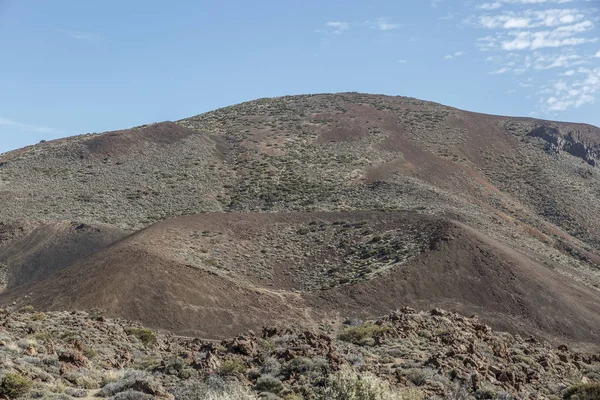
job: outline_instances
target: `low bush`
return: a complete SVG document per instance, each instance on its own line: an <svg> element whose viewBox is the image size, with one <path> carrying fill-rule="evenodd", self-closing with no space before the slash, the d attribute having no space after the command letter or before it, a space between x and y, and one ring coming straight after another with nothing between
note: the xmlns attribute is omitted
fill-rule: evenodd
<svg viewBox="0 0 600 400"><path fill-rule="evenodd" d="M16 398L20 397L28 392L31 388L33 384L30 379L21 375L17 373L8 373L4 377L0 386L0 394L9 398Z"/></svg>
<svg viewBox="0 0 600 400"><path fill-rule="evenodd" d="M193 379L183 382L172 388L171 392L177 400L204 399L202 400L258 400L258 397L251 393L250 390L238 382L226 382L221 378L217 376L210 376L205 382Z"/></svg>
<svg viewBox="0 0 600 400"><path fill-rule="evenodd" d="M600 383L591 383L589 384L580 384L569 388L563 395L563 399L568 400L595 400L600 399Z"/></svg>
<svg viewBox="0 0 600 400"><path fill-rule="evenodd" d="M127 334L137 337L142 343L146 347L150 347L150 348L154 347L157 343L157 339L155 335L151 330L144 328L132 328L134 327L125 329Z"/></svg>
<svg viewBox="0 0 600 400"><path fill-rule="evenodd" d="M246 365L240 360L233 359L231 360L226 360L222 362L219 368L219 374L225 376L232 376L245 373L247 369Z"/></svg>
<svg viewBox="0 0 600 400"><path fill-rule="evenodd" d="M283 383L279 379L274 377L270 375L264 375L259 377L256 383L255 390L263 392L268 392L278 394L283 391L284 387Z"/></svg>
<svg viewBox="0 0 600 400"><path fill-rule="evenodd" d="M346 328L339 336L339 339L356 344L360 344L362 342L366 339L372 338L383 335L385 333L390 329L386 326L380 326L373 323L367 323L360 326Z"/></svg>
<svg viewBox="0 0 600 400"><path fill-rule="evenodd" d="M424 393L420 391L411 389L397 390L392 389L388 383L370 373L364 373L360 374L348 368L344 368L329 377L323 398L330 400L420 400L424 399Z"/></svg>

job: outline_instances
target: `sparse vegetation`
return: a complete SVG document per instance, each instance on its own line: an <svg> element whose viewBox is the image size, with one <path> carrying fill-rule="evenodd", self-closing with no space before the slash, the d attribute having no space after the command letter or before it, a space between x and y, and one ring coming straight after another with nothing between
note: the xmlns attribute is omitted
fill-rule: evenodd
<svg viewBox="0 0 600 400"><path fill-rule="evenodd" d="M569 388L563 395L563 399L568 400L595 400L600 399L600 383L589 383L587 384L580 384Z"/></svg>
<svg viewBox="0 0 600 400"><path fill-rule="evenodd" d="M221 364L219 368L219 374L227 376L233 376L246 373L247 368L243 362L237 359L230 359L228 360L224 360Z"/></svg>
<svg viewBox="0 0 600 400"><path fill-rule="evenodd" d="M370 373L364 373L360 374L347 368L332 375L328 380L324 395L324 398L335 400L423 400L425 397L424 393L413 389L393 390L388 383Z"/></svg>
<svg viewBox="0 0 600 400"><path fill-rule="evenodd" d="M25 377L20 374L16 373L6 373L2 379L0 387L0 394L8 397L9 398L18 398L27 393L33 384L29 378Z"/></svg>
<svg viewBox="0 0 600 400"><path fill-rule="evenodd" d="M356 344L361 344L367 339L372 339L375 337L380 336L386 333L390 328L386 326L380 326L375 324L371 322L369 322L360 326L352 327L345 328L343 332L339 335L339 339Z"/></svg>
<svg viewBox="0 0 600 400"><path fill-rule="evenodd" d="M336 334L316 333L299 327L294 329L267 328L263 339L249 334L217 344L154 332L153 348L140 340L132 340L133 332L144 332L145 328L109 318L93 319L93 313L45 312L43 320L34 320L36 314L0 311L0 325L5 328L0 335L0 394L11 398L46 398L89 397L99 389L101 396L113 399L132 399L169 398L182 399L252 400L277 396L282 399L419 400L490 398L510 399L509 393L519 394L520 398L528 398L526 393L535 393L543 398L593 399L600 384L600 362L594 355L549 347L517 336L495 333L475 319L437 309L427 313L405 308L378 320L350 327L338 333L347 335L346 340L337 339ZM54 334L50 343L23 338L21 327L42 325L50 332L65 331L70 335ZM589 382L563 389L583 377ZM523 363L517 356L526 354L532 363ZM377 339L375 346L365 346L365 341ZM537 380L527 380L535 371Z"/></svg>
<svg viewBox="0 0 600 400"><path fill-rule="evenodd" d="M144 328L136 328L132 327L126 329L126 334L134 336L137 338L147 347L153 347L156 345L157 341L156 337L152 331L148 329Z"/></svg>

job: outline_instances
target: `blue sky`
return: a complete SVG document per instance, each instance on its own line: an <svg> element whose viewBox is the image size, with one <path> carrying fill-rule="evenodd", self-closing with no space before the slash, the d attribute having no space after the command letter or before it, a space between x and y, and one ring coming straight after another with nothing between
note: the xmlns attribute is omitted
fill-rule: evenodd
<svg viewBox="0 0 600 400"><path fill-rule="evenodd" d="M250 1L61 0L0 0L0 153L38 141L91 132L103 132L162 120L175 120L251 99L291 94L351 91L411 96L479 112L585 122L600 126L600 2L585 0L465 0L297 1L265 0Z"/></svg>

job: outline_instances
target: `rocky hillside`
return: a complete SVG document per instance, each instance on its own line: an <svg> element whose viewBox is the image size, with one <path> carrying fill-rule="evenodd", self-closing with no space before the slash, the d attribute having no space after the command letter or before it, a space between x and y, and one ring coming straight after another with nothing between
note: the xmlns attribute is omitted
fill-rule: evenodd
<svg viewBox="0 0 600 400"><path fill-rule="evenodd" d="M262 398L305 399L483 399L581 399L599 392L600 355L574 352L564 345L556 347L530 338L495 332L476 318L468 318L438 309L426 313L404 308L385 317L370 322L346 321L344 328L336 332L328 325L317 330L297 328L282 329L265 327L259 332L250 332L222 342L212 342L157 333L122 320L107 319L98 313L72 312L39 313L27 308L20 311L0 310L0 397L63 399L103 397L113 399L256 399L260 393Z"/></svg>
<svg viewBox="0 0 600 400"><path fill-rule="evenodd" d="M56 310L102 308L111 316L124 316L157 328L174 329L181 333L221 338L275 320L312 326L349 317L375 317L405 305L428 309L438 306L477 315L496 328L581 345L598 346L600 279L600 192L600 130L594 126L477 114L410 98L347 93L261 99L175 122L164 122L122 131L85 135L47 142L0 155L0 283L4 288L0 303Z"/></svg>

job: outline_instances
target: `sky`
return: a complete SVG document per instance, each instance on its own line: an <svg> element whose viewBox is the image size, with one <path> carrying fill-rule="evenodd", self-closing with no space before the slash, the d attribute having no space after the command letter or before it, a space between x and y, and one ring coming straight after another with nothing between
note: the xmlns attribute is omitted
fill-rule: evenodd
<svg viewBox="0 0 600 400"><path fill-rule="evenodd" d="M358 1L204 0L101 0L0 0L0 153L44 140L86 133L123 129L153 122L181 119L222 107L258 98L298 94L353 91L408 96L484 113L583 122L600 126L600 0L388 0Z"/></svg>

